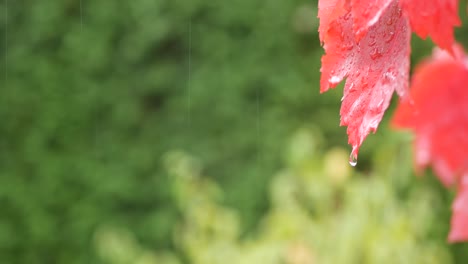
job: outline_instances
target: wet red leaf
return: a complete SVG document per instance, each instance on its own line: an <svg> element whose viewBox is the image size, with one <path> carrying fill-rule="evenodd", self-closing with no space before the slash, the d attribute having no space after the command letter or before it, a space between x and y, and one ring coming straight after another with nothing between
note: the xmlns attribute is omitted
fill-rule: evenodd
<svg viewBox="0 0 468 264"><path fill-rule="evenodd" d="M319 0L319 16L320 20L319 35L326 53L322 58L321 92L325 92L346 78L343 101L341 109L341 125L348 126L348 143L353 146L352 157L356 157L359 149L364 140L371 131L375 132L389 103L392 94L396 90L400 96L404 96L408 83L409 59L410 49L409 44L411 29L422 37L430 36L441 47L450 50L454 41L453 34L453 27L459 25L460 21L457 14L458 0L434 0L430 1L416 0Z"/></svg>
<svg viewBox="0 0 468 264"><path fill-rule="evenodd" d="M348 142L353 148L352 156L357 156L359 148L365 138L371 131L375 132L395 90L402 96L406 93L408 82L410 43L410 33L407 21L402 15L401 11L396 2L392 2L383 12L380 19L372 26L368 28L367 33L358 41L352 29L354 16L350 11L329 24L328 29L324 35L324 48L326 53L322 58L321 93L334 87L346 77L346 81L341 112L341 125L348 126L347 131L349 138Z"/></svg>

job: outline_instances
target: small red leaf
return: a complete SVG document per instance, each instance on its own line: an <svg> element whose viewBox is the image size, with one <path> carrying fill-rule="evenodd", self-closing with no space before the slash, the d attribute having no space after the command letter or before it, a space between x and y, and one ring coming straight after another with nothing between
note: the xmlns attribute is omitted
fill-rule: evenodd
<svg viewBox="0 0 468 264"><path fill-rule="evenodd" d="M349 137L348 143L353 147L353 157L357 156L358 150L365 138L371 131L375 132L395 90L403 97L406 93L408 82L409 61L410 45L409 47L410 33L407 21L402 15L397 2L392 2L383 12L378 21L368 29L366 34L358 41L353 32L353 17L352 12L348 12L331 23L325 35L324 49L326 53L322 58L321 93L334 87L345 78L347 78L344 90L343 102L341 109L341 125L348 126L347 132Z"/></svg>
<svg viewBox="0 0 468 264"><path fill-rule="evenodd" d="M409 19L412 30L419 36L424 39L429 35L438 46L444 49L450 50L454 42L454 36L453 27L462 25L458 15L458 0L434 0L430 1L426 0L400 0L402 8Z"/></svg>

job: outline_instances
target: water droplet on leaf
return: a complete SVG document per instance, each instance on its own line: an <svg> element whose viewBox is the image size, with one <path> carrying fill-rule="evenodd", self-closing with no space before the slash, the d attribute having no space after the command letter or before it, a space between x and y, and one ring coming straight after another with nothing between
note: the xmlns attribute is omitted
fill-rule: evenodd
<svg viewBox="0 0 468 264"><path fill-rule="evenodd" d="M368 45L371 47L375 45L377 41L376 40L376 36L374 35L370 35L369 37L369 41Z"/></svg>
<svg viewBox="0 0 468 264"><path fill-rule="evenodd" d="M351 153L349 157L349 164L354 167L355 166L357 165L358 147L359 148L357 145L354 145L352 149Z"/></svg>
<svg viewBox="0 0 468 264"><path fill-rule="evenodd" d="M382 55L381 51L378 51L380 50L376 48L372 50L370 54L371 59L375 60L376 59L382 57Z"/></svg>
<svg viewBox="0 0 468 264"><path fill-rule="evenodd" d="M334 85L339 83L341 79L339 78L341 77L336 76L332 76L329 80L330 83Z"/></svg>
<svg viewBox="0 0 468 264"><path fill-rule="evenodd" d="M392 31L390 32L389 32L384 35L384 39L386 43L388 43L392 41L394 37L395 33Z"/></svg>
<svg viewBox="0 0 468 264"><path fill-rule="evenodd" d="M352 50L354 48L354 44L352 43L346 43L348 44L344 44L342 47L342 50L345 51Z"/></svg>
<svg viewBox="0 0 468 264"><path fill-rule="evenodd" d="M384 81L389 83L395 81L396 79L396 77L392 71L394 70L390 68L388 72L383 73Z"/></svg>
<svg viewBox="0 0 468 264"><path fill-rule="evenodd" d="M354 167L355 166L357 165L357 156L353 153L355 152L351 153L350 157L349 158L349 164Z"/></svg>
<svg viewBox="0 0 468 264"><path fill-rule="evenodd" d="M343 42L345 41L345 34L343 30L340 35L340 39L342 43Z"/></svg>
<svg viewBox="0 0 468 264"><path fill-rule="evenodd" d="M386 24L390 26L391 25L394 23L393 18L389 18L386 22Z"/></svg>

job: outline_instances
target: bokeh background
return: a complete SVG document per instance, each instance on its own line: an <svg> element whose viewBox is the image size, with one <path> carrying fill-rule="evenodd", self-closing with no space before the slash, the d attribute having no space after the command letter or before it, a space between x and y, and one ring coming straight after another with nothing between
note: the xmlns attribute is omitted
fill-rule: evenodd
<svg viewBox="0 0 468 264"><path fill-rule="evenodd" d="M369 136L362 148L357 166L353 168L348 165L349 148L345 128L339 126L339 111L342 85L325 94L319 95L320 58L323 52L318 39L317 1L290 0L286 1L247 0L219 1L200 0L50 1L4 0L0 5L0 235L0 263L58 263L161 264L274 263L297 264L328 263L468 263L468 244L446 244L453 191L442 188L429 169L423 177L414 177L411 161L411 135L390 130L388 123L397 99L386 114L377 134ZM433 44L413 37L412 65L431 52ZM460 12L466 27L457 30L458 40L468 46L468 25L465 13Z"/></svg>

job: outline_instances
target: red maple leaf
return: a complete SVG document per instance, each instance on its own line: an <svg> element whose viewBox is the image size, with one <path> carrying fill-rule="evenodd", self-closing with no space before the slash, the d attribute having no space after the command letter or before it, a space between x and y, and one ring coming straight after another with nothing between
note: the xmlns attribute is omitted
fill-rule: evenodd
<svg viewBox="0 0 468 264"><path fill-rule="evenodd" d="M436 0L430 1L414 0L373 0L319 0L319 15L320 20L319 33L326 53L322 58L320 91L324 92L334 87L346 77L342 107L340 111L341 119L340 125L348 126L348 143L352 145L353 149L351 157L356 159L360 147L364 140L370 132L375 132L395 90L401 96L405 95L408 85L409 60L410 48L410 35L409 22L418 35L425 37L429 34L440 47L449 49L453 42L453 26L461 24L456 12L458 0Z"/></svg>
<svg viewBox="0 0 468 264"><path fill-rule="evenodd" d="M382 14L383 19L379 19L374 25L367 29L366 34L358 41L352 31L354 16L349 12L335 20L328 25L328 29L324 37L324 48L326 53L322 58L321 93L334 87L345 78L347 78L344 90L343 102L341 109L341 125L348 125L349 144L353 145L352 157L356 157L360 146L365 138L371 131L375 132L385 110L388 106L392 95L395 90L401 95L405 94L408 84L409 57L410 49L409 45L410 33L407 21L403 17L397 3L392 3Z"/></svg>
<svg viewBox="0 0 468 264"><path fill-rule="evenodd" d="M416 171L420 171L431 164L436 174L444 185L449 186L455 185L459 186L459 192L453 208L454 212L452 220L452 230L449 237L450 241L468 240L468 190L468 59L459 45L452 48L454 56L450 56L447 52L436 49L432 58L424 62L416 68L412 81L410 92L410 99L400 103L393 118L392 123L396 128L405 128L410 129L415 133L414 150Z"/></svg>

